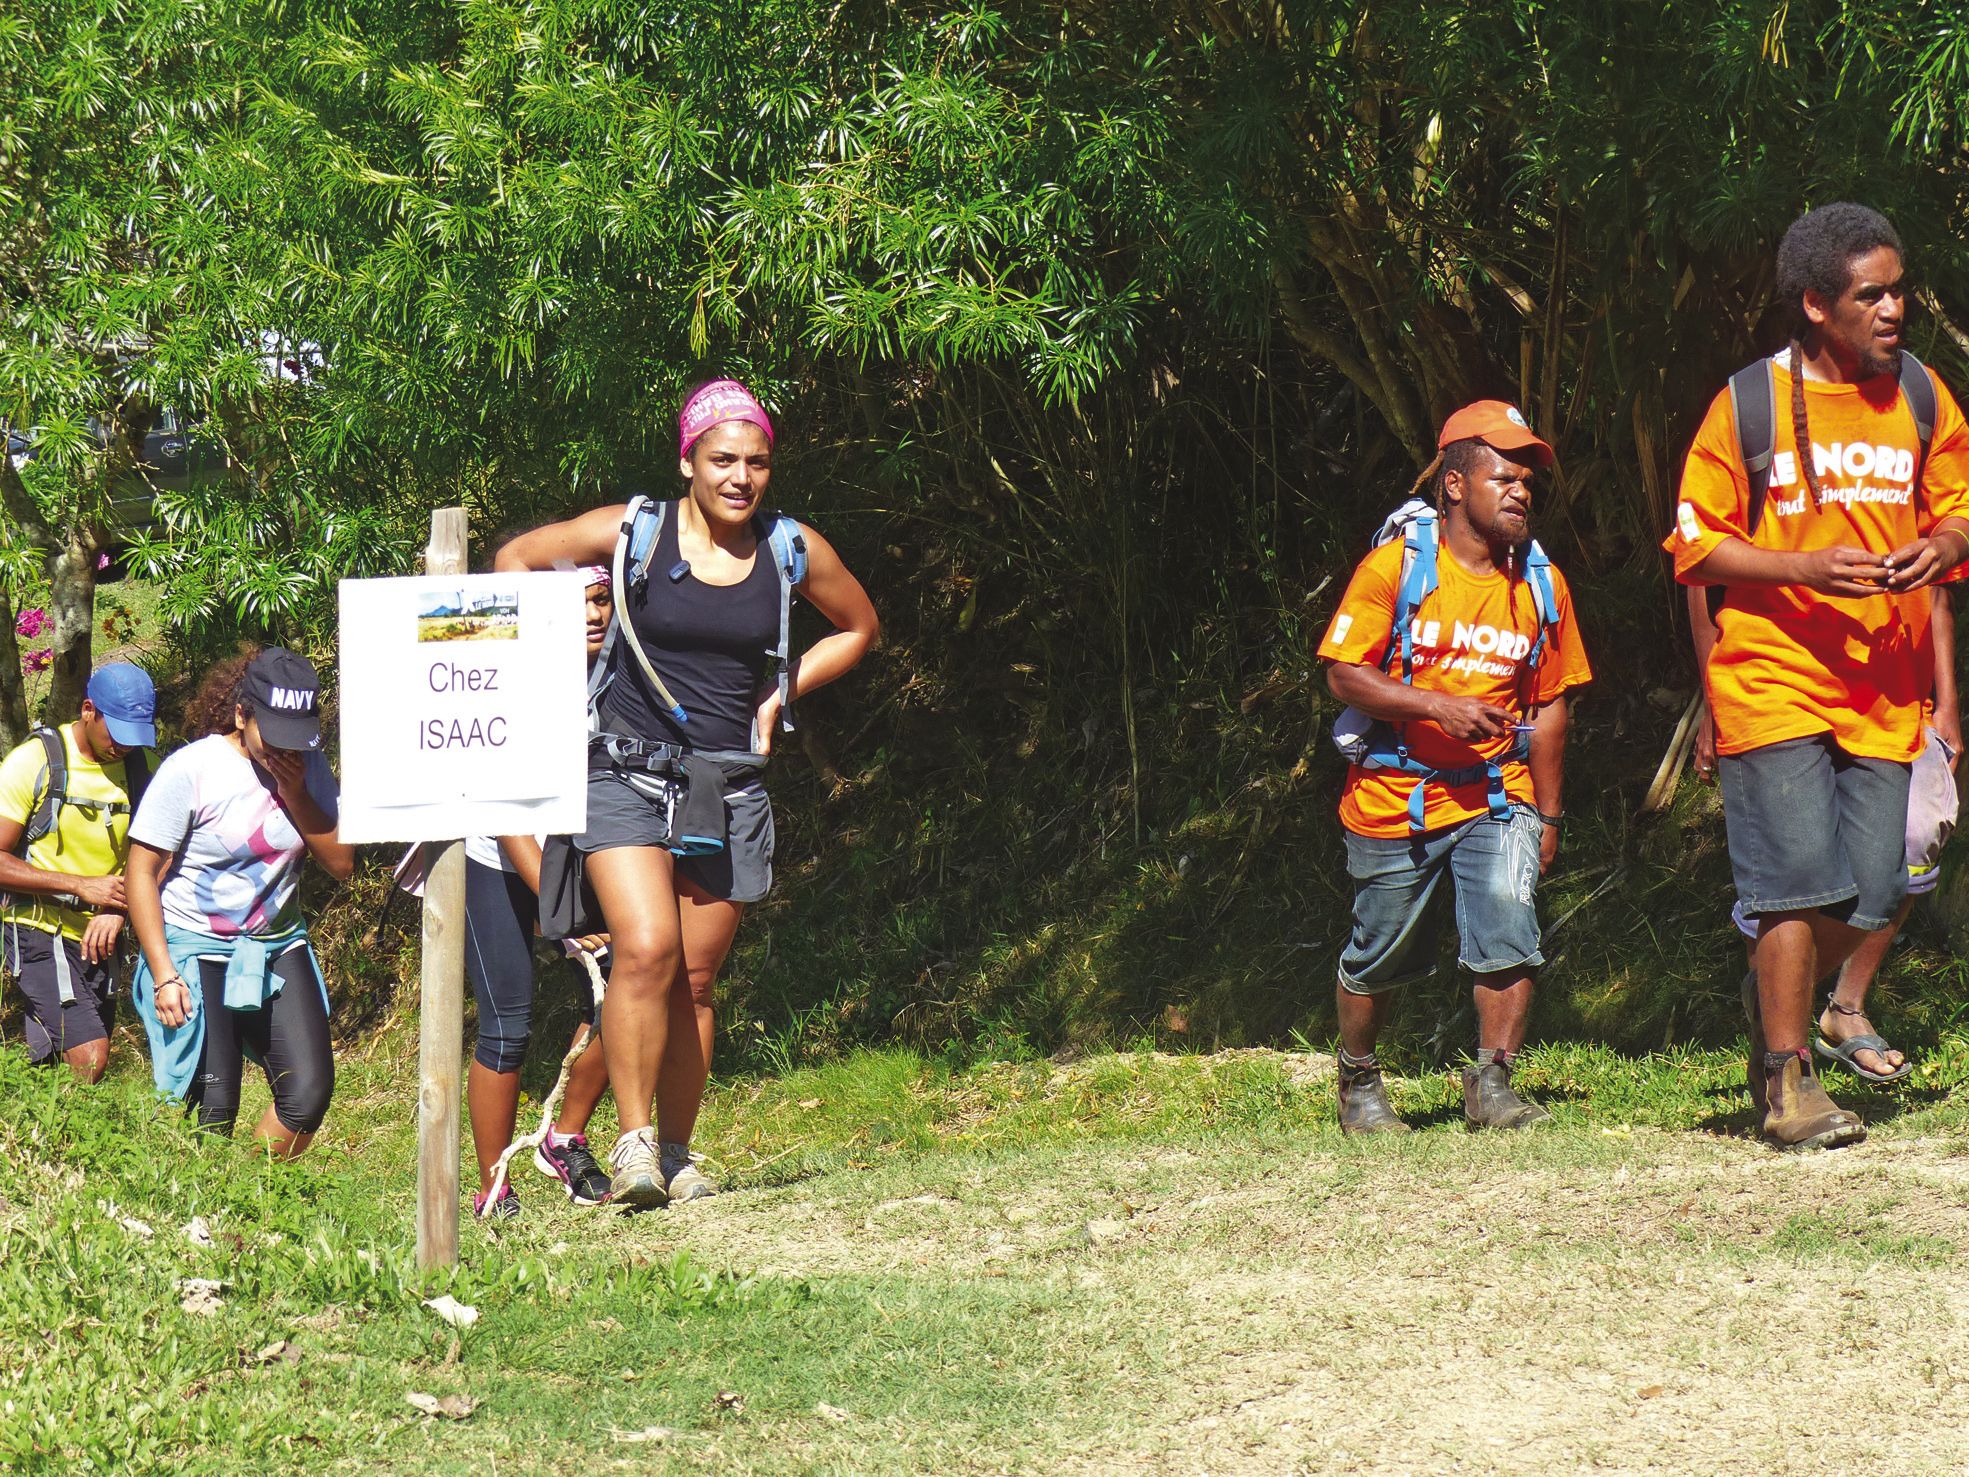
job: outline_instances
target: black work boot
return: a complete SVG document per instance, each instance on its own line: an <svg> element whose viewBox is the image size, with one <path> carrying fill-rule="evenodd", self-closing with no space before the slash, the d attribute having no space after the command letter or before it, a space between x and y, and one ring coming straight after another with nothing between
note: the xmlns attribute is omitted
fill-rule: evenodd
<svg viewBox="0 0 1969 1477"><path fill-rule="evenodd" d="M1549 1121L1550 1114L1541 1107L1521 1098L1510 1086L1511 1061L1509 1052L1481 1048L1476 1054L1476 1060L1462 1069L1466 1119L1472 1128L1518 1129Z"/></svg>
<svg viewBox="0 0 1969 1477"><path fill-rule="evenodd" d="M1344 1134L1403 1133L1411 1130L1391 1108L1379 1063L1371 1053L1364 1057L1353 1057L1343 1050L1338 1053L1338 1086L1339 1124Z"/></svg>

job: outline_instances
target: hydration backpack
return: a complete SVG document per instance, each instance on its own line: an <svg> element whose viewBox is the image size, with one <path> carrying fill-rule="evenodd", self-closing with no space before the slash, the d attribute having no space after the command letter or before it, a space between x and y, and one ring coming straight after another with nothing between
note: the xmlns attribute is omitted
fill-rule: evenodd
<svg viewBox="0 0 1969 1477"><path fill-rule="evenodd" d="M1432 781L1451 788L1486 779L1488 811L1493 819L1504 820L1509 816L1509 801L1503 784L1502 763L1528 757L1527 735L1518 731L1509 749L1497 758L1459 769L1441 770L1422 763L1409 753L1400 725L1374 719L1350 706L1334 722L1333 744L1349 762L1364 769L1388 769L1418 777L1407 802L1410 834L1422 833L1426 785ZM1413 685L1414 626L1423 601L1438 588L1439 520L1435 508L1421 498L1411 498L1386 519L1373 540L1376 547L1401 537L1403 554L1389 644L1380 665L1389 673L1399 658L1403 683ZM1532 673L1540 665L1558 614L1549 558L1535 540L1526 545L1520 562L1538 617L1538 631L1521 670Z"/></svg>
<svg viewBox="0 0 1969 1477"><path fill-rule="evenodd" d="M616 599L604 642L593 665L589 691L590 716L593 721L599 698L609 679L610 657L619 631L660 700L680 725L688 725L689 716L656 671L625 613L626 591L645 592L650 574L649 563L667 514L668 504L639 494L631 500L614 549L612 575ZM782 729L790 732L794 728L790 690L790 609L796 591L807 575L807 550L798 522L783 514L760 514L755 517L760 549L770 554L780 585L780 615L777 645L769 651L780 696ZM668 575L680 580L689 570L681 561Z"/></svg>

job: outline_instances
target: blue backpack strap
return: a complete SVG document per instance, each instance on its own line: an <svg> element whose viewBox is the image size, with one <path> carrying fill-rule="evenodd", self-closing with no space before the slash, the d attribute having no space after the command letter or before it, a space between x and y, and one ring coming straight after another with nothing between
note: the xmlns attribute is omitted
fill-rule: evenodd
<svg viewBox="0 0 1969 1477"><path fill-rule="evenodd" d="M625 572L638 567L632 546L640 545L642 562L645 566L664 517L664 509L642 494L636 494L629 500L611 559L612 581L615 597L611 604L611 615L601 646L589 668L588 701L591 724L596 715L598 700L611 679L611 657L616 644L622 602L626 597ZM649 528L646 536L641 530L645 524Z"/></svg>
<svg viewBox="0 0 1969 1477"><path fill-rule="evenodd" d="M627 540L627 572L630 582L639 589L647 585L649 573L649 562L667 515L668 504L639 494L630 502L620 538Z"/></svg>
<svg viewBox="0 0 1969 1477"><path fill-rule="evenodd" d="M790 682L790 612L795 591L805 581L807 570L807 551L800 525L790 516L774 515L766 539L780 585L780 615L777 645L771 653L781 702L780 713L782 730L791 732L794 728Z"/></svg>
<svg viewBox="0 0 1969 1477"><path fill-rule="evenodd" d="M1403 531L1404 550L1401 576L1396 595L1393 633L1399 644L1403 683L1412 685L1413 620L1424 599L1438 588L1438 533L1436 513L1426 508L1408 522Z"/></svg>
<svg viewBox="0 0 1969 1477"><path fill-rule="evenodd" d="M1423 833L1426 786L1432 782L1451 790L1482 780L1486 782L1486 806L1491 819L1508 820L1512 805L1504 784L1502 766L1507 762L1528 759L1529 744L1525 734L1516 734L1508 750L1498 757L1462 769L1438 770L1410 756L1389 727L1371 746L1362 760L1363 767L1386 769L1417 777L1406 806L1411 835Z"/></svg>
<svg viewBox="0 0 1969 1477"><path fill-rule="evenodd" d="M1532 594L1538 625L1538 632L1527 658L1527 670L1536 670L1542 660L1549 632L1557 627L1558 609L1552 574L1552 563L1537 541L1533 539L1528 546L1524 560L1524 573Z"/></svg>

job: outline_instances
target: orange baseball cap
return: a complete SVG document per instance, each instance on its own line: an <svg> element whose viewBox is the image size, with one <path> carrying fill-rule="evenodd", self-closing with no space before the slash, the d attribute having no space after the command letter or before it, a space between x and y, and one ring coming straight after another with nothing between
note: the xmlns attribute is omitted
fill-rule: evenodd
<svg viewBox="0 0 1969 1477"><path fill-rule="evenodd" d="M1523 415L1515 406L1503 401L1482 400L1463 407L1451 414L1443 424L1438 441L1439 450L1456 441L1473 438L1480 439L1499 452L1531 451L1535 465L1549 468L1555 462L1555 454L1550 446L1531 431Z"/></svg>

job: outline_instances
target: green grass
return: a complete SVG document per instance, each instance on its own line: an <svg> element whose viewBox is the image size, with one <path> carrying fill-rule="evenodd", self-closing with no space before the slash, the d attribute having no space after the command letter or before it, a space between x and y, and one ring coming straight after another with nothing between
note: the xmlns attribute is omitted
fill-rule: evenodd
<svg viewBox="0 0 1969 1477"><path fill-rule="evenodd" d="M1257 1051L1194 1057L1141 1053L964 1067L891 1049L715 1089L701 1141L732 1193L704 1207L634 1218L572 1211L526 1176L527 1218L497 1231L467 1224L459 1269L420 1276L411 1264L412 1102L404 1025L393 1021L343 1063L338 1103L316 1153L295 1166L264 1163L242 1144L205 1142L153 1103L127 1035L111 1083L89 1092L0 1051L0 1462L19 1471L259 1471L299 1461L310 1470L556 1471L575 1464L686 1471L1044 1471L1169 1420L1196 1360L1211 1368L1240 1317L1279 1319L1264 1299L1214 1332L1185 1315L1172 1277L1257 1291L1340 1263L1378 1271L1421 1256L1464 1276L1591 1279L1614 1257L1660 1281L1729 1264L1846 1279L1872 1267L1913 1278L1962 1272L1961 1188L1921 1189L1888 1156L1961 1133L1967 1053L1951 1039L1907 1100L1832 1086L1878 1118L1876 1145L1818 1162L1882 1169L1835 1197L1791 1204L1768 1171L1789 1165L1734 1134L1746 1119L1734 1057L1689 1050L1637 1061L1585 1046L1532 1052L1522 1081L1556 1109L1552 1132L1501 1138L1466 1135L1449 1073L1397 1081L1396 1106L1426 1129L1400 1142L1355 1144L1334 1131L1330 1081L1313 1058ZM406 1401L412 1391L479 1402L464 1422L428 1419ZM456 1331L423 1305L443 1291L480 1310L476 1326ZM216 1314L185 1312L181 1279L224 1283ZM1456 1312L1439 1298L1411 1310L1422 1326ZM193 1217L206 1219L211 1246L185 1238ZM1732 1188L1743 1173L1758 1176L1754 1202Z"/></svg>

